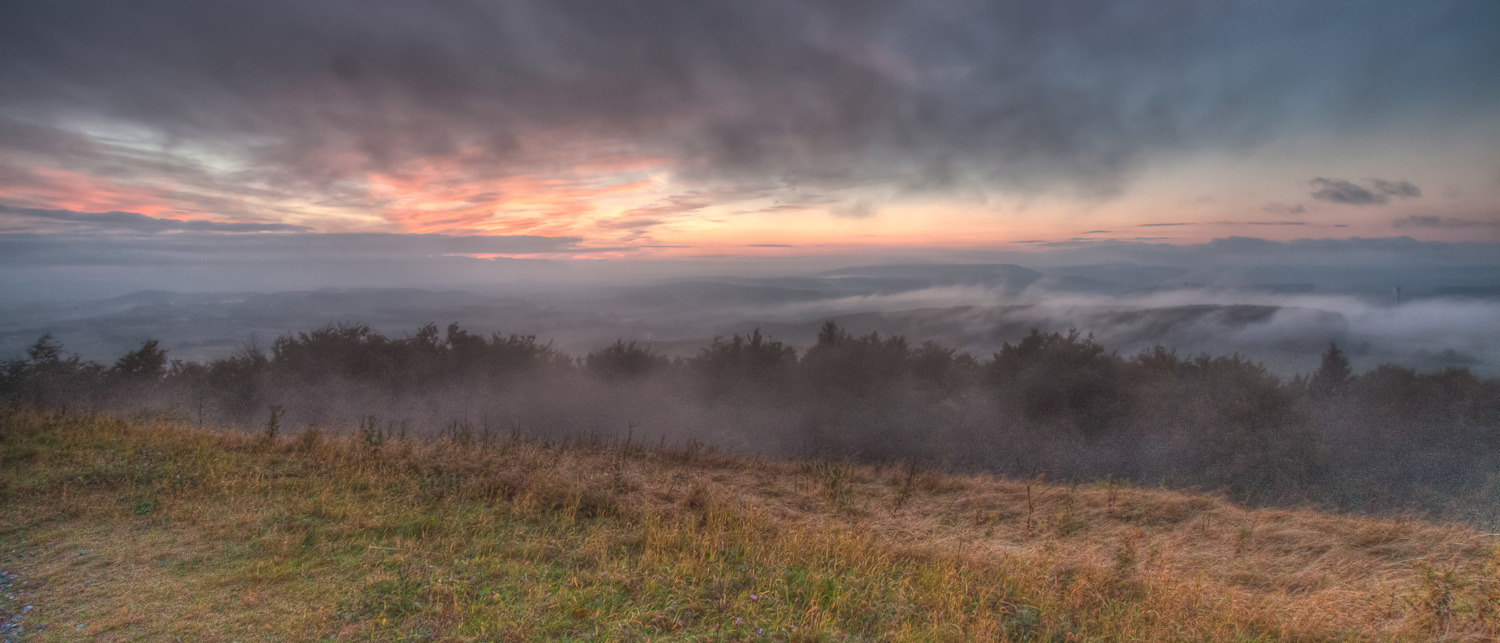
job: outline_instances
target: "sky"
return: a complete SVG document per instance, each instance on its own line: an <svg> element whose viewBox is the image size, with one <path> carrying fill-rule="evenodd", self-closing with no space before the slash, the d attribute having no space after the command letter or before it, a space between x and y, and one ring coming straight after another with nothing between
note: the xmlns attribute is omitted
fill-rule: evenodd
<svg viewBox="0 0 1500 643"><path fill-rule="evenodd" d="M1135 247L1158 253L1253 247L1314 251L1314 240L1399 240L1462 255L1500 242L1500 7L1491 0L1211 0L992 2L969 0L682 2L615 0L85 1L0 3L0 246L10 281L84 288L103 271L131 271L142 285L188 266L231 265L236 273L294 276L311 271L398 283L418 258L425 272L483 278L475 260L524 277L529 261L604 261L591 276L674 262L813 266L845 258L983 259L997 254Z"/></svg>

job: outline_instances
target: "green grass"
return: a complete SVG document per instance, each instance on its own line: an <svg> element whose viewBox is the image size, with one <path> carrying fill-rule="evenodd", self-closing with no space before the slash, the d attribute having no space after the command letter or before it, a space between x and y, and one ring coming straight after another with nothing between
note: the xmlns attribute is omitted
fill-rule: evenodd
<svg viewBox="0 0 1500 643"><path fill-rule="evenodd" d="M1047 532L1015 536L1026 546L1009 551L946 538L913 536L908 527L934 516L893 509L898 494L917 505L979 488L965 479L892 472L889 482L877 471L840 464L781 464L702 453L504 442L484 444L385 442L310 434L274 440L228 432L199 432L167 422L8 412L0 425L0 561L28 582L26 628L35 640L102 640L595 641L1201 641L1378 640L1483 634L1490 625L1478 551L1450 592L1412 581L1387 622L1360 623L1305 616L1331 605L1252 600L1255 595L1172 567L1137 526L1129 551L1103 541L1104 527L1089 524L1089 492L1054 487ZM968 513L944 516L978 539L1001 528L1029 529L1023 508L968 525ZM1243 551L1251 537L1235 530L1222 539Z"/></svg>

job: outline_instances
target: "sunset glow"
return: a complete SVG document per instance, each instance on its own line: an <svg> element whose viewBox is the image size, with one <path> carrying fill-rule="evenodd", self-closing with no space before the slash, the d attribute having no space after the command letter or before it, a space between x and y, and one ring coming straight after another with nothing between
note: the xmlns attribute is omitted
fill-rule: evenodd
<svg viewBox="0 0 1500 643"><path fill-rule="evenodd" d="M608 12L488 6L465 18L390 5L368 23L319 14L299 17L296 28L320 35L291 42L249 36L237 24L282 24L284 16L256 11L160 25L136 16L73 23L47 9L20 16L51 48L4 48L0 76L14 89L0 105L0 207L61 214L8 216L11 231L57 231L104 212L223 225L214 230L315 234L380 234L552 240L542 251L456 253L476 257L671 259L1037 249L1094 244L1199 244L1233 236L1272 240L1405 237L1443 242L1500 241L1500 129L1492 38L1478 30L1486 10L1470 2L1392 3L1377 11L1331 18L1297 3L1234 3L1198 10L1125 10L1088 24L1064 6L1033 13L955 3L939 11L895 4L857 19L832 8L693 9L668 22ZM1360 24L1412 35L1398 50ZM726 42L714 34L723 24L751 25ZM1272 47L1254 29L1285 24Z"/></svg>

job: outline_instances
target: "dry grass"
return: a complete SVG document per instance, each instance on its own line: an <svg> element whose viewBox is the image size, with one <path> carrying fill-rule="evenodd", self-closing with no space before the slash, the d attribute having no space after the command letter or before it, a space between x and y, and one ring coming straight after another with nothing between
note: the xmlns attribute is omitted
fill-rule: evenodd
<svg viewBox="0 0 1500 643"><path fill-rule="evenodd" d="M885 640L1136 641L1486 640L1500 630L1500 562L1491 536L1464 527L1242 508L1212 497L1108 484L1069 486L827 462L778 462L725 456L700 448L669 450L452 438L432 443L310 433L275 438L199 431L166 422L11 412L0 419L0 568L21 575L0 605L0 621L33 604L21 623L35 640L737 640L796 641Z"/></svg>

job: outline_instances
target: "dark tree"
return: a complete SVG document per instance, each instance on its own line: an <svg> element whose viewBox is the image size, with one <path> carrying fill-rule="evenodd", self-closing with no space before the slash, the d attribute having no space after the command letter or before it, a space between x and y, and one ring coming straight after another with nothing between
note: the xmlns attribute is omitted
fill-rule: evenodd
<svg viewBox="0 0 1500 643"><path fill-rule="evenodd" d="M97 390L103 367L97 363L83 361L77 354L65 356L60 344L48 333L27 349L27 359L0 363L0 399L7 398L26 401L42 406L57 406L66 407L71 403L87 401Z"/></svg>
<svg viewBox="0 0 1500 643"><path fill-rule="evenodd" d="M118 359L115 365L110 369L110 374L123 380L138 382L157 381L166 375L167 371L168 360L166 351L158 348L158 340L147 340L139 350L130 352Z"/></svg>
<svg viewBox="0 0 1500 643"><path fill-rule="evenodd" d="M899 335L881 336L877 333L861 336L852 336L830 320L819 330L818 343L807 351L801 362L802 370L812 390L821 395L840 395L869 396L898 384L906 374L911 351L905 338Z"/></svg>
<svg viewBox="0 0 1500 643"><path fill-rule="evenodd" d="M1323 355L1320 369L1312 375L1309 385L1310 390L1316 395L1327 395L1343 389L1350 377L1351 373L1349 361L1335 343L1330 342L1330 348Z"/></svg>
<svg viewBox="0 0 1500 643"><path fill-rule="evenodd" d="M664 356L658 355L655 351L647 347L638 346L634 341L617 340L613 345L594 351L585 357L584 364L585 370L591 374L608 379L625 379L644 375L666 367L670 361Z"/></svg>
<svg viewBox="0 0 1500 643"><path fill-rule="evenodd" d="M1121 360L1096 342L1091 335L1084 337L1075 329L1064 335L1058 333L1044 334L1034 328L1031 333L1015 345L1005 343L988 366L989 376L1004 403L1019 409L1031 420L1065 419L1072 422L1087 433L1096 436L1105 432L1111 422L1125 414L1126 397L1119 373Z"/></svg>
<svg viewBox="0 0 1500 643"><path fill-rule="evenodd" d="M690 360L691 367L704 376L710 385L720 387L743 383L768 384L781 382L798 362L795 349L779 341L764 337L757 328L748 336L735 335L728 341L718 337L696 357Z"/></svg>

